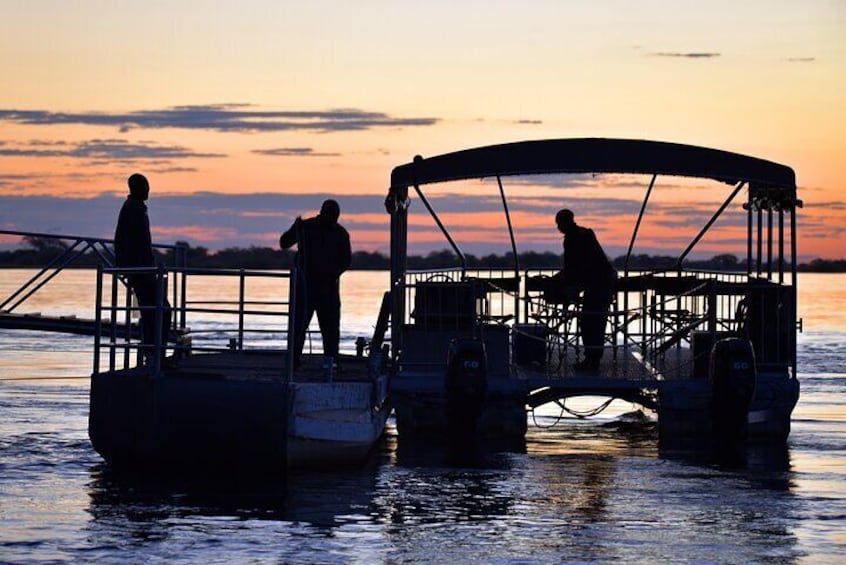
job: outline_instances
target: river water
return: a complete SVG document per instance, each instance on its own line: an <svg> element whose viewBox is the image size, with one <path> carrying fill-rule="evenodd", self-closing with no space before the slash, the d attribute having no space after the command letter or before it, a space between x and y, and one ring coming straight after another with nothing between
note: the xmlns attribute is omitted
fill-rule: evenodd
<svg viewBox="0 0 846 565"><path fill-rule="evenodd" d="M662 449L653 424L629 416L634 407L617 401L596 419L560 418L559 408L545 407L531 417L525 448L514 452L449 453L403 443L392 426L367 467L295 477L286 481L206 481L202 476L173 482L111 475L87 440L88 380L92 362L92 338L0 330L0 562L197 563L607 563L846 563L846 275L802 275L799 310L805 329L799 337L799 376L803 389L786 449L750 448L745 465L721 466L702 453ZM343 277L343 347L351 350L354 337L370 333L387 274L352 272ZM25 311L91 316L94 278L88 270L65 273L29 301ZM0 271L0 298L32 273L25 271ZM584 408L603 399L583 399Z"/></svg>

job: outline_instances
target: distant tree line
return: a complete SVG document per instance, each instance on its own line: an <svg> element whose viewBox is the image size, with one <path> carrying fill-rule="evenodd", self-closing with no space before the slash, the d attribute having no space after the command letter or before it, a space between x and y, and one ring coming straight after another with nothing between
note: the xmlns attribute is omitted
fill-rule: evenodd
<svg viewBox="0 0 846 565"><path fill-rule="evenodd" d="M246 248L227 248L213 253L203 246L194 247L185 242L176 242L186 248L188 266L199 268L285 269L292 267L294 251L254 246ZM57 239L28 236L23 239L24 247L9 251L0 251L0 268L40 267L48 264L68 249L68 244ZM453 251L439 250L423 255L408 256L407 264L410 269L438 269L461 266ZM685 260L684 267L725 271L746 271L746 262L730 254L719 254L705 260ZM560 253L527 251L518 255L521 268L545 269L558 269L561 265ZM675 268L677 257L642 254L629 256L628 270L650 270ZM509 268L514 265L513 254L509 252L502 255L493 254L478 256L471 254L465 255L467 268ZM352 269L363 270L384 270L390 267L389 257L378 252L356 251L352 257ZM806 272L846 272L846 259L830 260L819 258L799 265L799 270ZM99 262L99 257L89 252L78 258L72 265L78 267L95 267ZM164 265L174 265L173 250L158 254ZM620 256L611 261L619 271L625 267L625 256Z"/></svg>
<svg viewBox="0 0 846 565"><path fill-rule="evenodd" d="M846 272L846 259L830 260L816 258L807 263L802 263L798 266L800 271L809 272Z"/></svg>

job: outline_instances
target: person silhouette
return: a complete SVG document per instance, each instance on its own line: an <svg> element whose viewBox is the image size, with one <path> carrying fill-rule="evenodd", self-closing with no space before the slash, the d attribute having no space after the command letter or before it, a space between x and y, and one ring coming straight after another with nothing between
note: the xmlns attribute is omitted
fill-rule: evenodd
<svg viewBox="0 0 846 565"><path fill-rule="evenodd" d="M340 335L340 297L339 288L340 276L349 268L351 260L351 246L348 232L338 221L340 214L340 207L337 201L329 199L323 202L318 215L304 220L298 216L292 226L280 236L280 247L285 250L297 244L297 251L294 261L297 268L297 278L295 282L296 303L294 309L295 344L294 359L295 368L300 365L307 329L314 314L317 314L325 354L324 368L332 371L337 367Z"/></svg>
<svg viewBox="0 0 846 565"><path fill-rule="evenodd" d="M579 318L583 343L585 347L585 360L574 364L574 370L597 372L603 353L604 332L608 315L608 308L612 301L616 285L617 274L594 234L593 230L576 225L572 210L562 209L556 215L556 226L563 235L563 269L556 278L562 284L583 292L582 307Z"/></svg>
<svg viewBox="0 0 846 565"><path fill-rule="evenodd" d="M150 186L145 176L135 172L128 179L129 193L119 213L114 239L115 257L117 266L123 268L157 267L157 262L153 253L148 213L145 202L149 196ZM156 275L152 273L135 273L127 275L127 282L136 297L140 308L144 351L144 356L149 360L154 353L153 349L156 343L156 324L157 287ZM162 302L161 337L161 354L160 359L164 361L172 310L163 288Z"/></svg>

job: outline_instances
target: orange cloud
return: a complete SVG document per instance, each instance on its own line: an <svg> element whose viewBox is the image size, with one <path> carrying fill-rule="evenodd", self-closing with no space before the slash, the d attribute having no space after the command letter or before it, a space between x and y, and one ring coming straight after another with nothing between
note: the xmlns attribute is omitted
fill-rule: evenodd
<svg viewBox="0 0 846 565"><path fill-rule="evenodd" d="M230 228L189 225L176 227L151 226L151 231L154 240L187 240L210 244L222 242L231 239L237 235L237 230Z"/></svg>

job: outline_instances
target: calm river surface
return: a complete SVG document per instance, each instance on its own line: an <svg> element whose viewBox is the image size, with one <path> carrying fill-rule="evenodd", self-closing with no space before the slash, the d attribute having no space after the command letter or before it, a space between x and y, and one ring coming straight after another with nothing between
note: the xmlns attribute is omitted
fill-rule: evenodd
<svg viewBox="0 0 846 565"><path fill-rule="evenodd" d="M802 391L787 449L751 449L743 467L723 467L703 455L660 449L654 425L628 418L632 406L618 401L598 417L588 420L560 419L558 407L542 409L532 417L524 451L451 455L402 443L393 428L367 468L300 476L286 482L207 482L202 479L172 483L112 476L92 448L87 437L88 381L92 360L92 338L0 330L0 562L197 563L608 563L845 563L846 553L846 275L802 275L799 310L806 330L799 337L799 369ZM370 334L387 274L352 272L343 277L343 347L350 350L355 336ZM33 298L24 310L93 316L94 274L77 270L64 274ZM30 271L0 271L0 300L30 275ZM587 409L602 399L584 399Z"/></svg>

